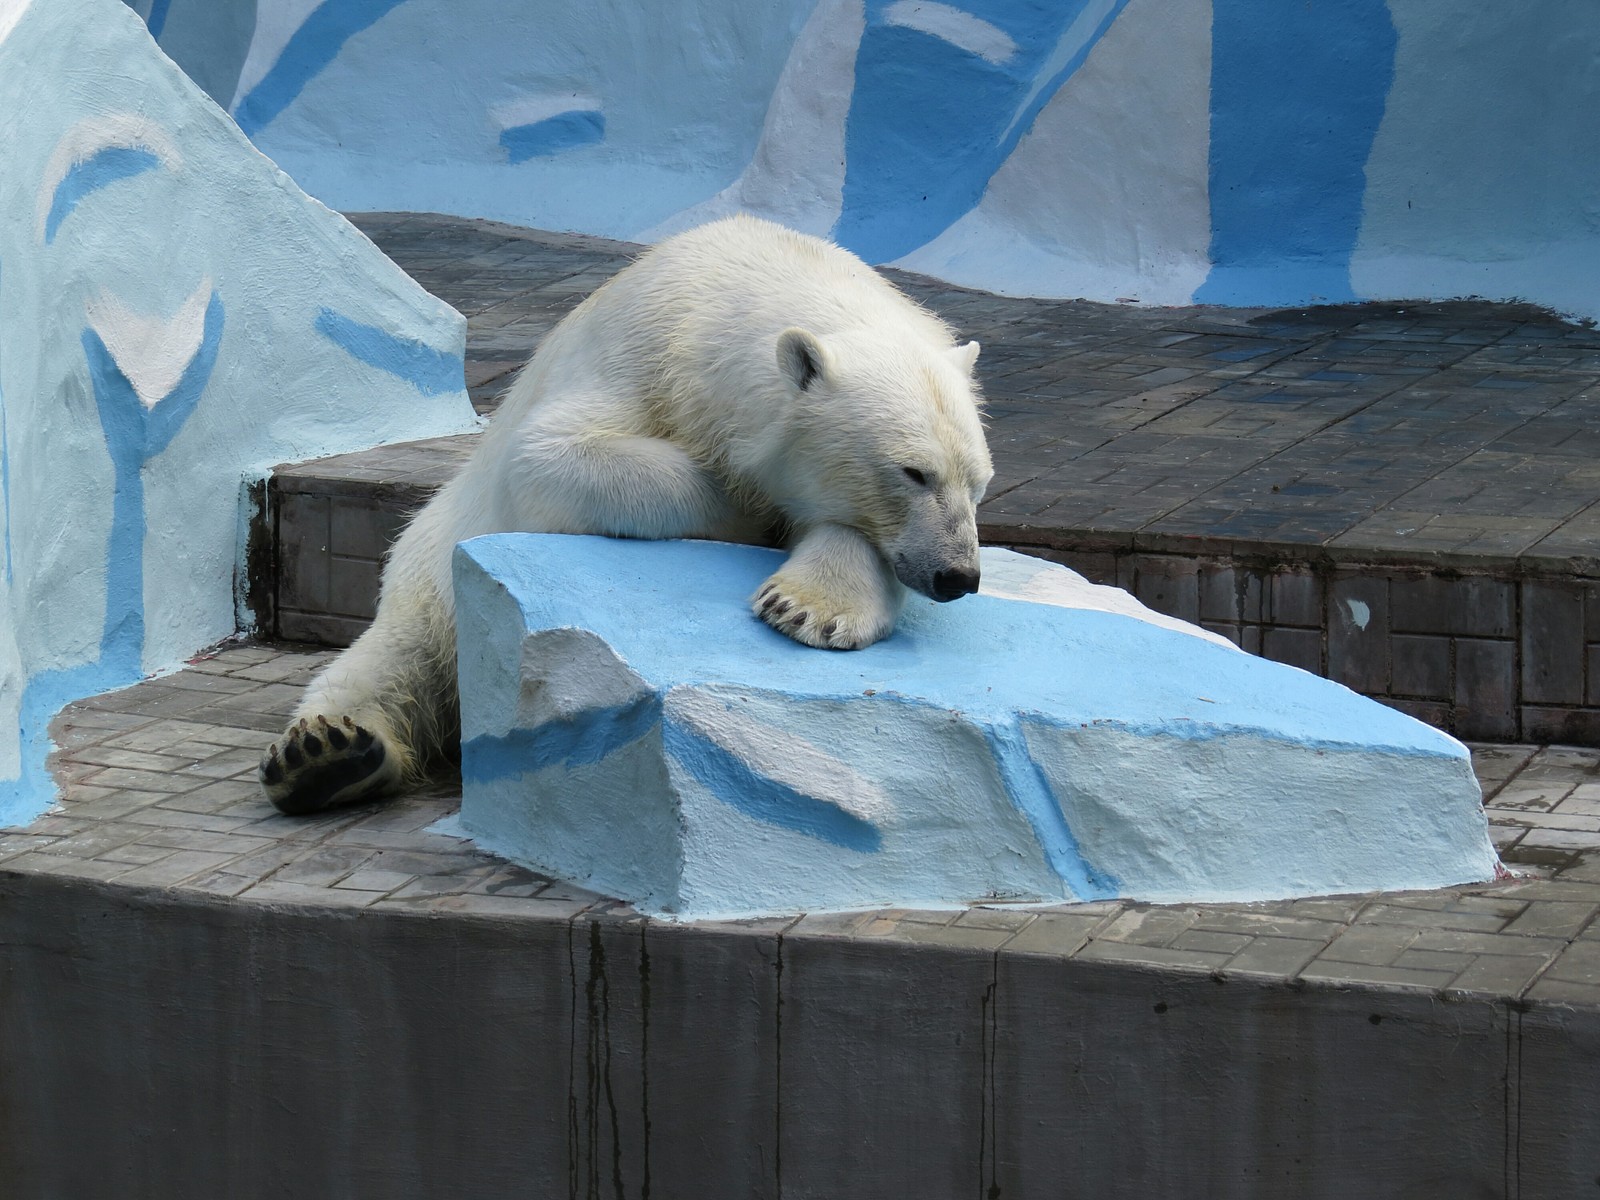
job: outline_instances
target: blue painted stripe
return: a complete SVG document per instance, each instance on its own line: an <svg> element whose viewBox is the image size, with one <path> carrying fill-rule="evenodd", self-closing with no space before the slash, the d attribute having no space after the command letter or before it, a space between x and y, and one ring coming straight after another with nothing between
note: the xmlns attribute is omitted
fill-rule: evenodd
<svg viewBox="0 0 1600 1200"><path fill-rule="evenodd" d="M1030 823L1050 866L1068 885L1080 900L1111 899L1119 894L1117 882L1112 876L1091 866L1084 856L1059 802L1042 771L1029 753L1020 722L1006 724L986 728L986 737L1009 799Z"/></svg>
<svg viewBox="0 0 1600 1200"><path fill-rule="evenodd" d="M106 604L101 643L101 662L109 669L138 676L144 641L144 546L147 531L143 483L143 464L167 448L174 436L192 414L214 370L224 326L224 306L215 290L206 311L201 344L171 393L147 409L99 336L89 328L81 336L98 410L114 470L114 485L111 528L107 546Z"/></svg>
<svg viewBox="0 0 1600 1200"><path fill-rule="evenodd" d="M318 331L355 358L404 380L427 396L461 391L465 388L463 356L434 349L419 341L399 337L383 329L358 322L347 315L323 307L316 318L315 326Z"/></svg>
<svg viewBox="0 0 1600 1200"><path fill-rule="evenodd" d="M274 63L238 105L234 113L235 119L247 136L253 137L287 108L308 84L332 62L349 39L375 23L405 0L324 0L295 31Z"/></svg>
<svg viewBox="0 0 1600 1200"><path fill-rule="evenodd" d="M1212 215L1211 274L1194 296L1198 302L1252 305L1353 300L1348 267L1359 236L1366 187L1365 168L1392 85L1397 37L1386 0L1320 0L1314 4L1263 4L1256 0L1214 0L1209 190Z"/></svg>
<svg viewBox="0 0 1600 1200"><path fill-rule="evenodd" d="M147 25L150 35L159 42L169 13L171 0L153 0L147 20Z"/></svg>
<svg viewBox="0 0 1600 1200"><path fill-rule="evenodd" d="M1048 4L1030 0L967 0L958 7L1000 29L1015 40L1017 52L1004 63L993 63L950 42L885 20L890 0L868 0L866 28L856 58L856 81L846 127L846 172L841 213L833 234L838 242L872 262L893 261L937 236L977 204L993 175L1057 91L1083 63L1127 2L1114 0L1101 19L1070 47L1063 42L1077 19L1090 9L1091 0L1062 0Z"/></svg>
<svg viewBox="0 0 1600 1200"><path fill-rule="evenodd" d="M629 703L611 708L580 713L571 719L547 722L532 729L518 728L505 735L480 735L462 743L462 775L464 782L480 784L513 778L552 766L572 767L593 764L639 740L658 726L661 716L660 700L652 694Z"/></svg>
<svg viewBox="0 0 1600 1200"><path fill-rule="evenodd" d="M605 136L605 116L597 110L571 110L537 122L507 128L500 134L499 143L507 152L509 161L514 164L536 157L552 156L563 151L600 142Z"/></svg>
<svg viewBox="0 0 1600 1200"><path fill-rule="evenodd" d="M801 792L781 782L759 774L736 755L668 717L662 725L665 751L720 801L755 820L860 853L877 853L882 847L882 832L868 821L828 801Z"/></svg>
<svg viewBox="0 0 1600 1200"><path fill-rule="evenodd" d="M53 241L60 226L80 202L94 192L111 184L157 168L161 164L158 156L148 149L131 146L108 146L99 150L82 162L73 164L55 188L45 227L45 239L48 244Z"/></svg>

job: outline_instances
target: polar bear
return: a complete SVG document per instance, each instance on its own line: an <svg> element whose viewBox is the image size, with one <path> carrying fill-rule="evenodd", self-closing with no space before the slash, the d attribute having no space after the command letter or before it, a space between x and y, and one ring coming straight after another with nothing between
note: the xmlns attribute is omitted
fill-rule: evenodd
<svg viewBox="0 0 1600 1200"><path fill-rule="evenodd" d="M756 617L810 647L849 649L867 646L891 632L907 588L944 602L977 591L979 579L975 510L992 474L973 373L978 343L957 345L949 328L844 249L765 221L739 215L666 239L595 292L551 333L522 371L467 464L417 515L391 549L374 625L313 681L286 731L264 754L259 776L267 796L285 813L306 813L395 791L453 752L459 739L451 563L455 543L484 533L519 531L783 543L791 553L751 600Z"/></svg>

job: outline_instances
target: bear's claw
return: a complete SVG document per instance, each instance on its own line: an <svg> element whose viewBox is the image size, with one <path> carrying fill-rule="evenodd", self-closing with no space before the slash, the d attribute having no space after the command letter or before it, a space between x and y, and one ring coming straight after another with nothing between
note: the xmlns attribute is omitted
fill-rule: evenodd
<svg viewBox="0 0 1600 1200"><path fill-rule="evenodd" d="M374 797L392 788L399 774L382 738L346 716L331 722L324 715L296 722L264 753L259 770L260 786L276 808L289 815L304 815Z"/></svg>

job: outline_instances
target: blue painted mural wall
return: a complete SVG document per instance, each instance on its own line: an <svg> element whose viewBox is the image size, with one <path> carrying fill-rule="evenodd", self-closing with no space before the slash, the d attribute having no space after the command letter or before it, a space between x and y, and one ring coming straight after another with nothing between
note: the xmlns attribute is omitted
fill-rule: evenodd
<svg viewBox="0 0 1600 1200"><path fill-rule="evenodd" d="M894 262L997 291L1169 303L1292 304L1377 297L1519 296L1585 315L1600 315L1593 278L1600 265L1600 139L1590 118L1600 87L1600 7L1586 0L1491 7L1467 0L985 0L779 0L756 6L729 0L543 0L129 0L168 50L298 182L335 207L433 210L648 240L737 208L835 238L875 262Z"/></svg>
<svg viewBox="0 0 1600 1200"><path fill-rule="evenodd" d="M137 18L116 0L0 0L0 110L9 122L0 149L0 283L0 823L26 822L56 795L45 767L50 719L64 704L174 667L240 627L235 591L248 481L261 480L274 464L474 428L463 372L465 321L406 277L356 230L296 189L156 47ZM170 29L190 10L175 0L148 13L151 25Z"/></svg>

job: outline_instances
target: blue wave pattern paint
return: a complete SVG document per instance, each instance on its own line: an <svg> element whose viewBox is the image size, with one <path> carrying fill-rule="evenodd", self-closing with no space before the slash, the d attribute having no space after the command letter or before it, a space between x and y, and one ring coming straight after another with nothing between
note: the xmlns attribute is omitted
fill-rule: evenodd
<svg viewBox="0 0 1600 1200"><path fill-rule="evenodd" d="M660 699L650 695L637 701L604 710L587 711L570 720L551 721L532 728L516 728L504 735L480 735L463 742L461 768L464 781L477 784L515 777L554 766L568 768L593 764L639 740L657 728L661 719Z"/></svg>
<svg viewBox="0 0 1600 1200"><path fill-rule="evenodd" d="M882 835L873 825L829 802L759 774L734 754L674 720L663 722L660 698L653 695L616 707L582 713L572 720L551 721L532 728L519 728L501 736L479 735L462 744L462 781L477 786L554 767L569 768L596 763L660 729L666 751L721 802L758 821L866 854L881 849Z"/></svg>
<svg viewBox="0 0 1600 1200"><path fill-rule="evenodd" d="M762 823L782 828L858 853L876 853L882 848L882 834L874 825L832 803L755 772L742 758L670 718L663 725L663 743L669 755L721 802Z"/></svg>
<svg viewBox="0 0 1600 1200"><path fill-rule="evenodd" d="M856 60L856 81L846 131L847 162L841 215L834 229L835 240L872 262L891 262L935 237L978 203L990 178L1032 125L1040 110L1080 65L1128 0L969 0L959 8L904 0L867 0L866 25ZM936 19L911 25L917 18L907 9L936 10ZM942 27L965 44L928 30Z"/></svg>
<svg viewBox="0 0 1600 1200"><path fill-rule="evenodd" d="M233 114L241 129L249 136L254 136L288 107L307 85L337 57L349 39L374 24L405 0L324 0L296 30L271 68L239 103Z"/></svg>
<svg viewBox="0 0 1600 1200"><path fill-rule="evenodd" d="M152 0L146 23L153 39L159 40L165 27L171 4L171 0Z"/></svg>
<svg viewBox="0 0 1600 1200"><path fill-rule="evenodd" d="M1030 755L1019 721L996 721L984 730L1009 800L1029 822L1052 870L1068 885L1076 898L1087 901L1119 896L1118 881L1109 873L1095 869L1085 858L1066 815L1070 808L1056 796L1038 765Z"/></svg>
<svg viewBox="0 0 1600 1200"><path fill-rule="evenodd" d="M438 395L461 391L464 386L464 359L459 355L437 350L419 341L397 336L381 328L359 322L346 315L324 307L315 319L315 330L355 358L408 382L425 395Z"/></svg>
<svg viewBox="0 0 1600 1200"><path fill-rule="evenodd" d="M605 135L605 117L597 110L575 109L539 121L506 128L499 137L500 145L506 150L509 162L515 164L536 157L548 157L570 149L602 142Z"/></svg>
<svg viewBox="0 0 1600 1200"><path fill-rule="evenodd" d="M82 162L73 164L54 191L45 226L45 242L52 243L60 226L78 205L91 194L109 185L160 167L160 158L150 150L135 146L110 146L101 149Z"/></svg>
<svg viewBox="0 0 1600 1200"><path fill-rule="evenodd" d="M1337 302L1354 300L1348 267L1359 236L1366 190L1365 166L1384 113L1393 77L1397 37L1385 0L1319 0L1314 4L1262 4L1247 0L1214 0L1210 192L1212 213L1211 274L1194 298L1197 302L1247 305L1310 301Z"/></svg>

